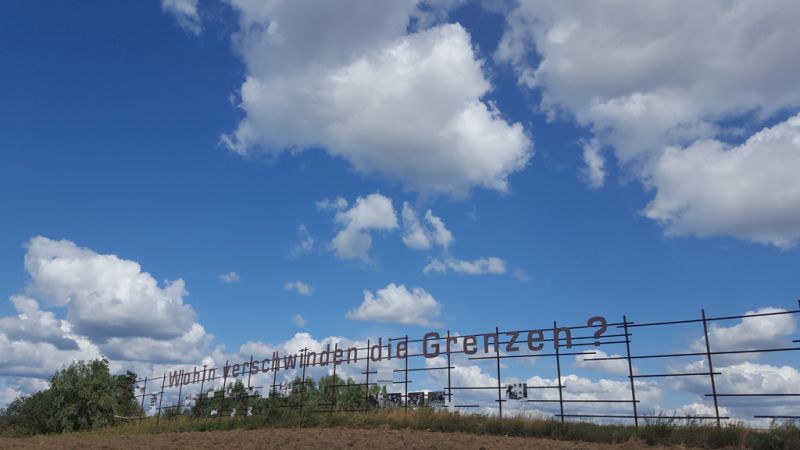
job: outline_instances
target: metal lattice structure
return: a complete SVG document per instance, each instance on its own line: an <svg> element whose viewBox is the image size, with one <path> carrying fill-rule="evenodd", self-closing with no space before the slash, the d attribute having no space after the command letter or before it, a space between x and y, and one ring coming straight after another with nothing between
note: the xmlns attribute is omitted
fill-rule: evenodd
<svg viewBox="0 0 800 450"><path fill-rule="evenodd" d="M501 336L542 333L541 329L505 330L495 327L494 333L455 336L449 331L435 338L411 339L407 336L388 339L389 353L393 344L404 343L408 353L399 368L391 368L393 374L402 378L388 383L403 391L390 394L403 400L398 407L410 409L420 394L408 391L417 374L446 370L446 386L436 386L443 390L448 408L462 410L494 407L478 402L463 402L461 393L476 391L496 392L496 413L503 418L504 403L510 402L558 406L558 411L552 415L563 423L566 419L629 421L637 428L643 420L664 419L709 421L719 426L730 417L720 413L724 402L736 398L750 398L754 402L768 398L787 400L794 413L769 413L753 415L752 419L800 419L800 403L791 403L800 397L800 386L793 392L719 392L717 381L726 368L714 369L714 361L739 355L765 355L799 351L799 339L790 340L785 346L765 348L715 349L709 338L709 324L735 320L749 320L771 316L800 314L800 300L797 308L783 311L712 317L702 309L698 318L652 322L634 322L624 315L618 323L603 323L603 332L598 335L598 326L586 325L563 327L554 322L552 336L535 340L543 345L538 351L504 352L501 347L516 344L514 340L502 340ZM232 374L228 369L203 367L198 395L192 394L192 405L213 402L217 416L259 414L248 407L244 411L226 410L227 390L224 394L209 396L203 389L221 383L225 390L231 380L238 380L246 393L236 398L244 401L267 394L279 397L288 386L278 380L278 372L291 376L300 375L300 401L283 405L288 408L305 408L306 372L303 357L310 354L310 350L306 348L299 351L301 367L281 367L279 357L272 361L272 384L265 386L252 385L254 373L266 373L263 362L260 371L252 355L246 369ZM707 379L711 391L704 394L713 404L713 414L700 415L652 413L642 412L641 399L637 399L637 385L646 379ZM619 361L627 368L626 380L630 393L628 398L567 398L562 370L563 357L576 357L586 364ZM327 369L335 383L326 387L329 402L314 404L314 413L353 412L367 412L377 407L369 392L370 387L379 385L379 381L370 376L380 373L371 364L370 350L376 348L369 339L366 346L356 348L355 361L364 368L358 373L364 380L342 385L336 382L338 363ZM526 392L536 393L557 391L558 397L538 395L520 400L503 399L503 362L529 359L552 360L556 369L554 384L525 385ZM185 382L175 383L175 374L137 379L137 396L144 411L147 399L157 421L165 412L173 410L179 415L186 406L183 398ZM637 352L633 337L635 332L652 329L665 336L676 326L694 326L704 345L702 350L667 352ZM454 360L461 355L474 364L492 363L496 382L491 385L459 385L453 382ZM634 369L634 363L653 361L685 361L688 358L701 358L703 370L672 370L641 373ZM451 350L450 343L471 336L483 338L486 349L492 337L494 352L468 356L464 350ZM364 389L364 408L344 408L337 404L337 391L344 387ZM443 365L425 365L426 354L413 346L433 342L445 347L441 355L447 362ZM597 348L619 348L622 354L598 356ZM560 345L560 333L566 329L571 345ZM181 372L181 377L196 377L200 373L195 366L194 372ZM176 390L177 396L172 404L164 405L165 395L173 397ZM545 350L545 343L552 343L553 351ZM609 410L596 411L603 405L608 405ZM333 352L342 351L337 342ZM587 405L594 406L590 411L586 410Z"/></svg>

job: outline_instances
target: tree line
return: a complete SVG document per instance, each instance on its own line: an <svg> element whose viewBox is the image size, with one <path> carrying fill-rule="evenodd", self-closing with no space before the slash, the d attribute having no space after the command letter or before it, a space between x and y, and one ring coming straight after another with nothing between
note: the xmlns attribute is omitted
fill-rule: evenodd
<svg viewBox="0 0 800 450"><path fill-rule="evenodd" d="M115 375L111 374L108 360L103 358L90 361L77 361L53 374L48 388L30 395L18 397L5 408L0 410L0 432L24 435L67 432L95 429L111 425L126 417L142 417L146 414L136 396L136 374L130 371ZM176 404L166 406L159 414L167 419L180 415L195 417L248 416L282 416L293 411L346 410L364 410L370 401L368 394L374 397L381 392L385 393L385 387L371 386L366 392L363 384L356 383L353 379L330 375L322 377L317 382L313 378L295 379L290 392L275 391L278 395L263 396L261 392L269 392L273 388L249 389L239 380L220 387L210 388L195 398L186 397Z"/></svg>

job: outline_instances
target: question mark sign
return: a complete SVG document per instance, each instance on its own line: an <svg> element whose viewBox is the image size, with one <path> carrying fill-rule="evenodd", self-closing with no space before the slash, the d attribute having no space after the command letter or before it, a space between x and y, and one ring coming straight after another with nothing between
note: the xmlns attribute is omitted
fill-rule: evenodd
<svg viewBox="0 0 800 450"><path fill-rule="evenodd" d="M599 323L600 328L593 335L595 339L594 345L599 347L600 343L599 338L606 332L607 328L607 321L605 317L601 316L596 316L589 318L586 325L593 328L595 323Z"/></svg>

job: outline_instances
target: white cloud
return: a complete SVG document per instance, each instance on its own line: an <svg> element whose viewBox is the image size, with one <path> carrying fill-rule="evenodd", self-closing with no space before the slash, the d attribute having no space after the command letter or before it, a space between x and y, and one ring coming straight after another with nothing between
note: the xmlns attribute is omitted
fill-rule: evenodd
<svg viewBox="0 0 800 450"><path fill-rule="evenodd" d="M33 343L44 342L52 344L59 350L78 350L78 343L69 337L71 330L71 324L67 321L56 319L54 313L41 311L36 300L22 296L12 296L11 300L19 315L0 318L0 330L8 339L13 340L25 341Z"/></svg>
<svg viewBox="0 0 800 450"><path fill-rule="evenodd" d="M429 249L431 246L430 240L426 232L420 223L416 214L406 201L405 203L404 201L402 210L403 230L403 235L402 239L406 246L415 249Z"/></svg>
<svg viewBox="0 0 800 450"><path fill-rule="evenodd" d="M794 246L800 238L800 185L797 176L800 171L800 114L784 122L756 133L740 146L731 147L717 140L702 140L682 149L673 147L666 150L654 167L652 182L657 192L655 198L646 208L645 215L664 224L668 234L706 236L723 234L787 249Z"/></svg>
<svg viewBox="0 0 800 450"><path fill-rule="evenodd" d="M367 320L390 323L428 326L436 324L434 320L441 312L441 306L432 295L421 288L413 288L410 292L403 284L397 285L391 283L384 288L378 290L375 294L365 289L363 303L358 307L348 312L345 317L355 320Z"/></svg>
<svg viewBox="0 0 800 450"><path fill-rule="evenodd" d="M432 240L438 245L446 249L451 245L454 239L451 232L446 227L442 219L432 214L432 210L428 210L425 215L425 220L430 229Z"/></svg>
<svg viewBox="0 0 800 450"><path fill-rule="evenodd" d="M235 271L231 271L231 272L224 274L219 275L218 278L222 283L232 283L240 281L240 277Z"/></svg>
<svg viewBox="0 0 800 450"><path fill-rule="evenodd" d="M307 322L305 318L298 314L297 314L293 316L292 320L295 326L299 328L301 328L305 327Z"/></svg>
<svg viewBox="0 0 800 450"><path fill-rule="evenodd" d="M586 356L578 355L575 358L575 366L585 370L601 372L627 377L629 373L627 362L626 360L591 360L585 361ZM595 354L588 357L591 358L621 357L619 354L608 354L601 350L595 348ZM634 370L634 374L639 371Z"/></svg>
<svg viewBox="0 0 800 450"><path fill-rule="evenodd" d="M241 107L247 113L235 132L221 139L232 151L245 155L261 152L271 154L321 147L331 155L344 158L358 173L379 173L402 183L408 190L464 197L474 187L506 191L509 175L524 168L532 153L532 144L520 123L508 124L494 105L481 100L492 88L483 71L483 62L477 59L466 30L459 24L441 25L407 34L410 19L417 15L416 1L409 0L388 4L351 0L339 3L317 2L312 6L296 1L257 2L240 0L232 2L240 14L240 29L236 42L247 66L247 77L241 88Z"/></svg>
<svg viewBox="0 0 800 450"><path fill-rule="evenodd" d="M168 363L183 363L200 361L205 355L212 338L199 323L194 323L188 330L179 337L167 340L150 337L134 337L128 338L112 337L106 342L100 345L104 355L114 360Z"/></svg>
<svg viewBox="0 0 800 450"><path fill-rule="evenodd" d="M712 351L730 351L753 350L785 347L798 327L792 314L775 315L743 318L736 324L729 326L723 326L713 322L709 326L709 340ZM745 355L725 355L715 356L715 367L748 359L757 359L760 354L747 354ZM744 315L765 314L783 312L787 310L773 307L766 307L758 310L745 312ZM706 351L704 337L700 336L693 342L693 350L698 351Z"/></svg>
<svg viewBox="0 0 800 450"><path fill-rule="evenodd" d="M541 92L541 108L553 118L566 115L592 131L600 146L612 147L618 162L657 194L647 209L646 215L664 224L668 234L705 236L726 235L787 248L795 244L800 236L799 190L791 176L800 168L796 126L791 121L757 134L742 146L731 147L710 138L731 135L730 123L750 128L763 127L766 120L800 107L797 58L785 58L786 48L800 48L800 5L792 1L777 1L764 5L743 1L720 1L664 3L629 1L603 1L586 4L525 0L507 17L507 28L494 57L515 67L521 84ZM598 186L603 166L598 154L591 146L584 154L590 186Z"/></svg>
<svg viewBox="0 0 800 450"><path fill-rule="evenodd" d="M431 260L422 271L427 274L434 273L445 273L448 269L460 274L472 275L495 274L502 274L506 272L506 262L498 257L490 257L486 258L479 258L472 261L450 258L443 261L436 259Z"/></svg>
<svg viewBox="0 0 800 450"><path fill-rule="evenodd" d="M296 292L301 295L307 296L312 294L313 288L309 285L299 280L291 282L286 282L283 287L287 290L291 290Z"/></svg>
<svg viewBox="0 0 800 450"><path fill-rule="evenodd" d="M408 202L404 202L402 210L403 228L403 241L407 247L418 249L429 249L435 244L445 249L451 245L454 239L451 232L447 228L443 220L433 214L431 210L427 211L424 217L425 223L420 223L416 213L410 206Z"/></svg>
<svg viewBox="0 0 800 450"><path fill-rule="evenodd" d="M364 198L358 197L352 207L347 210L341 210L336 213L335 222L343 227L332 240L331 244L337 256L342 259L360 259L366 262L370 262L369 253L372 243L372 238L368 231L375 230L392 230L398 227L397 218L391 199L377 193L373 193Z"/></svg>
<svg viewBox="0 0 800 450"><path fill-rule="evenodd" d="M718 370L716 362L714 368L720 372L715 378L717 392L721 394L796 394L800 381L800 373L795 367L745 362L724 366ZM754 415L794 415L800 405L800 399L790 396L785 397L771 396L758 397L743 396L741 397L724 397L719 402L724 404L727 413L734 417L752 420ZM698 379L698 377L681 377L673 382L673 386L675 390L692 392L705 400L705 404L712 404L706 394L711 394L708 379ZM706 360L699 360L686 366L686 371L707 371Z"/></svg>
<svg viewBox="0 0 800 450"><path fill-rule="evenodd" d="M443 262L437 259L432 259L423 269L424 274L437 273L445 273L447 270L447 265Z"/></svg>
<svg viewBox="0 0 800 450"><path fill-rule="evenodd" d="M597 140L593 139L583 145L583 158L585 166L583 173L590 188L595 189L599 189L604 185L606 176L605 165L605 160L601 152L601 148Z"/></svg>
<svg viewBox="0 0 800 450"><path fill-rule="evenodd" d="M314 239L309 232L304 224L301 223L298 227L298 241L291 250L289 254L289 258L295 258L311 252L313 248L314 244Z"/></svg>
<svg viewBox="0 0 800 450"><path fill-rule="evenodd" d="M682 138L695 139L715 129L714 121L732 114L754 111L763 117L800 102L800 86L796 82L797 62L784 57L784 49L800 46L800 32L795 25L800 18L800 8L792 1L774 2L765 7L745 1L707 1L700 5L686 1L682 6L632 1L600 1L587 6L569 3L526 0L508 17L508 27L496 54L498 60L512 63L524 85L541 89L543 107L567 111L581 124L591 126L595 133L616 148L621 159L628 161L647 151L659 151L663 145ZM534 52L539 55L537 66L532 65Z"/></svg>
<svg viewBox="0 0 800 450"><path fill-rule="evenodd" d="M13 389L9 387L4 387L6 388L0 389L0 405L6 405L22 395L21 391Z"/></svg>
<svg viewBox="0 0 800 450"><path fill-rule="evenodd" d="M25 267L32 280L28 290L48 305L66 307L68 320L72 323L77 333L98 338L144 336L165 339L178 337L190 329L195 320L195 313L191 307L183 303L183 297L188 294L181 279L170 282L159 288L157 281L148 273L142 271L140 265L133 261L121 259L114 255L99 254L66 240L56 241L41 236L31 239L25 259Z"/></svg>
<svg viewBox="0 0 800 450"><path fill-rule="evenodd" d="M198 36L202 31L202 23L198 11L198 0L162 0L161 5L163 11L172 15L183 29Z"/></svg>
<svg viewBox="0 0 800 450"><path fill-rule="evenodd" d="M198 361L206 351L212 338L194 318L194 311L181 300L186 294L182 281L169 282L163 288L135 262L81 248L69 241L56 241L37 236L29 242L24 265L31 279L27 289L29 296L12 296L17 315L0 318L0 376L19 376L46 379L63 366L75 360L89 360L103 356L110 358L113 370L129 369L152 371L155 364ZM43 311L41 304L52 309Z"/></svg>

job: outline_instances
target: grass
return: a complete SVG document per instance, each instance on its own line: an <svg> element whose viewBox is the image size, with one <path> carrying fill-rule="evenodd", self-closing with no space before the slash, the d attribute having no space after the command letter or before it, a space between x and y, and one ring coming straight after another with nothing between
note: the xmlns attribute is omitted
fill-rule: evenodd
<svg viewBox="0 0 800 450"><path fill-rule="evenodd" d="M544 438L571 441L610 443L632 442L653 445L680 445L688 447L713 448L800 449L800 429L792 422L774 425L767 430L755 430L739 424L730 424L720 428L697 421L677 421L669 419L648 420L638 429L625 425L604 425L586 422L561 422L549 419L534 419L525 417L499 418L485 415L438 412L430 410L381 410L368 413L314 413L284 409L269 410L263 415L251 417L192 418L188 417L162 418L157 422L152 418L144 419L141 423L129 422L93 431L102 434L129 434L275 428L322 427L406 429Z"/></svg>

